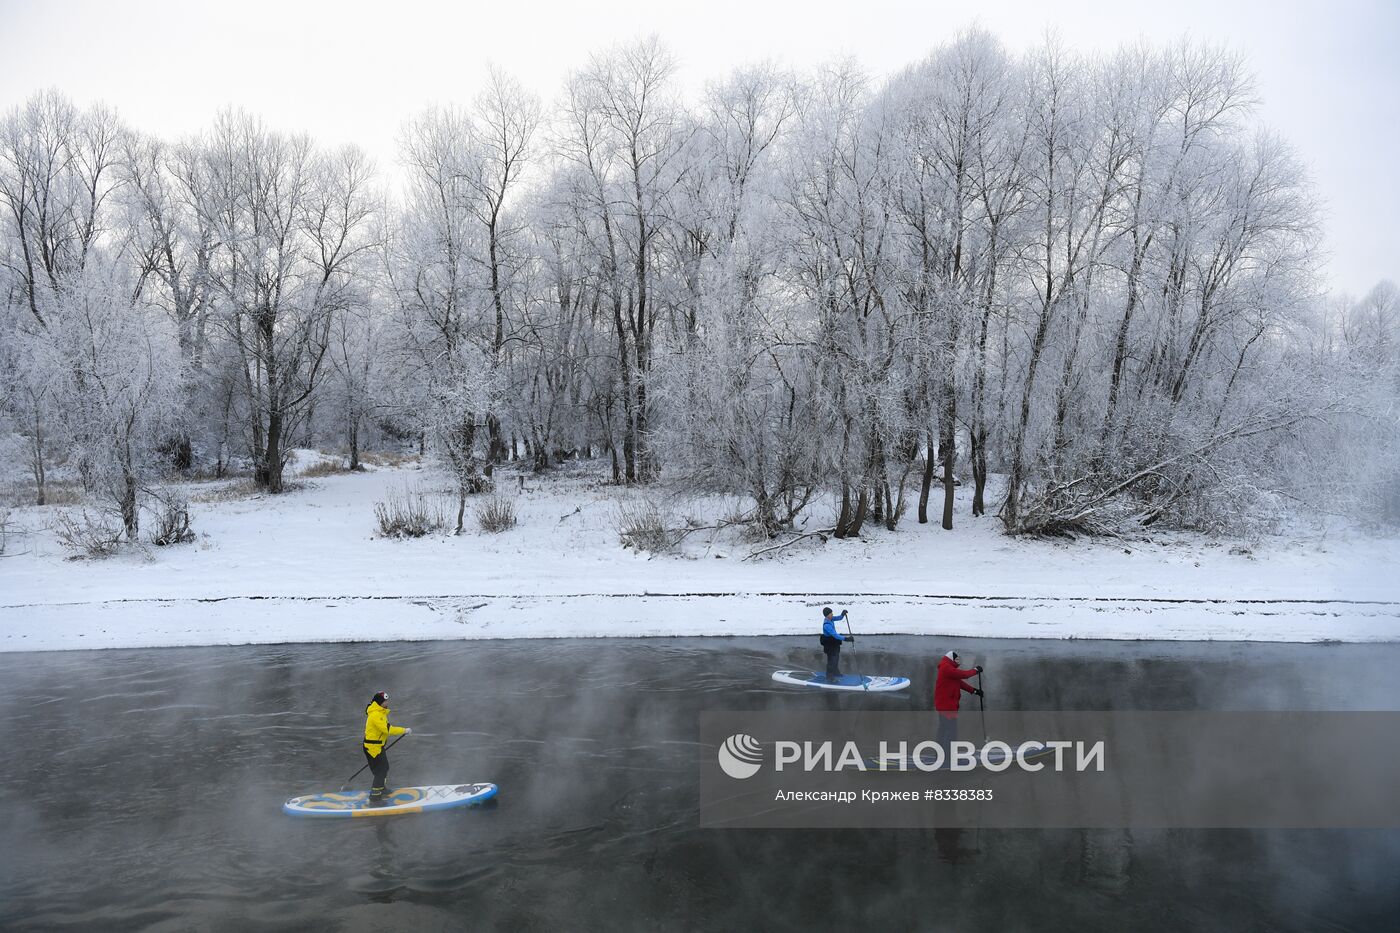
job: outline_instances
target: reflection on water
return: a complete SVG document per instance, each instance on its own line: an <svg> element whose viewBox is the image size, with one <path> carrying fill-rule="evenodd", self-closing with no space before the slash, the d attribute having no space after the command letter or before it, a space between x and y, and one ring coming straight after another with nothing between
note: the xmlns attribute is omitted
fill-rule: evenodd
<svg viewBox="0 0 1400 933"><path fill-rule="evenodd" d="M987 668L988 721L1001 709L1396 709L1400 647L989 641L870 637L842 664L855 672L910 675L915 684L904 694L843 695L772 685L771 670L821 664L816 639L684 639L286 646L0 655L0 696L8 713L0 838L0 927L92 929L711 929L815 929L874 923L912 928L1081 929L1390 929L1400 912L1400 833L1323 831L726 831L697 829L697 712L722 709L929 709L934 661L950 647ZM357 740L364 704L377 689L394 696L394 721L415 729L394 751L391 785L496 781L502 789L495 807L386 820L304 821L279 813L285 797L337 787L363 763Z"/></svg>

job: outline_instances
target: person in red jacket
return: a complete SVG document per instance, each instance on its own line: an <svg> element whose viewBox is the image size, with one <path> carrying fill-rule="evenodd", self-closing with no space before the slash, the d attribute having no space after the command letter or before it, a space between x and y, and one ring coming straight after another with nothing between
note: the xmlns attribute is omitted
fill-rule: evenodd
<svg viewBox="0 0 1400 933"><path fill-rule="evenodd" d="M939 720L937 741L947 752L951 743L957 739L957 719L961 695L965 691L977 696L983 696L982 690L969 684L969 679L980 674L983 669L980 665L968 670L961 669L959 655L954 651L950 651L939 661L934 693L934 704Z"/></svg>

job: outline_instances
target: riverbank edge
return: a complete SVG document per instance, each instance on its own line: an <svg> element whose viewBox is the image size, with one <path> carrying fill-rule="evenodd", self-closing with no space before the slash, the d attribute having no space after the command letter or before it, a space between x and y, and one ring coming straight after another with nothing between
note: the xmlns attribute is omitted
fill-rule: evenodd
<svg viewBox="0 0 1400 933"><path fill-rule="evenodd" d="M917 596L897 594L753 594L738 593L612 594L524 595L265 597L233 596L202 599L149 599L0 606L0 652L281 644L518 639L775 636L816 639L822 606L851 609L850 626L855 635L899 635L1013 639L1299 643L1400 643L1400 603L1386 601L969 596Z"/></svg>

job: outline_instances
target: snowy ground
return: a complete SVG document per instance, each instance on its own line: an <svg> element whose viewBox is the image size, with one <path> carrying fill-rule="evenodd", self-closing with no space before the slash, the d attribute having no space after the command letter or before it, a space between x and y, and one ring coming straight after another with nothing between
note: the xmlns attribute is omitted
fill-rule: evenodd
<svg viewBox="0 0 1400 933"><path fill-rule="evenodd" d="M1400 540L1361 537L1266 541L1244 548L1180 535L1150 543L1021 541L1002 536L993 517L972 521L960 507L958 529L950 533L907 516L896 533L873 528L863 540L803 542L774 557L744 560L756 548L731 534L694 533L678 555L651 558L621 548L615 528L618 502L633 493L608 486L592 470L570 470L546 479L505 477L502 490L516 499L520 525L497 536L478 531L473 521L462 536L399 541L374 537L373 504L405 483L445 490L443 477L412 465L313 479L291 494L196 504L193 516L200 540L182 547L146 549L103 561L71 561L44 526L52 510L18 508L11 518L30 529L0 560L0 651L283 642L630 635L814 635L821 605L850 606L855 632L1004 637L1400 641ZM690 515L709 523L733 504L656 495L677 522ZM813 529L831 518L820 506L810 516ZM220 487L201 483L190 490L206 497Z"/></svg>

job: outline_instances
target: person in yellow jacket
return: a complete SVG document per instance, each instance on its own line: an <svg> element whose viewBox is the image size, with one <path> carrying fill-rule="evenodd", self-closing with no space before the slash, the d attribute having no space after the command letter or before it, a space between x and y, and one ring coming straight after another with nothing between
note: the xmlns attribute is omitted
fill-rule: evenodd
<svg viewBox="0 0 1400 933"><path fill-rule="evenodd" d="M411 728L389 725L388 694L382 691L374 695L366 709L367 718L364 730L363 747L372 775L372 784L369 800L371 806L384 805L389 792L386 786L389 764L385 743L389 736L411 734Z"/></svg>

